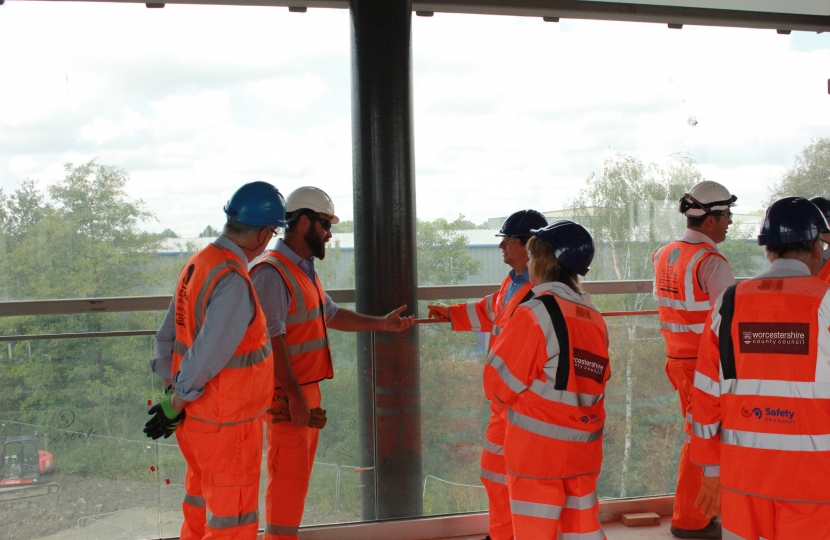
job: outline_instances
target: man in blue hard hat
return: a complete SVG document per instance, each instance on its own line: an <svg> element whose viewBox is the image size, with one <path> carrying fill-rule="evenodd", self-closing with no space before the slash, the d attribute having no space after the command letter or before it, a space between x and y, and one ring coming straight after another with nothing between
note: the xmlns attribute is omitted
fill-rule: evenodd
<svg viewBox="0 0 830 540"><path fill-rule="evenodd" d="M180 535L181 540L209 538L255 539L258 531L258 501L263 439L261 415L270 405L272 396L273 358L265 316L260 307L247 268L249 262L261 254L279 227L285 227L286 203L278 190L267 182L252 182L239 188L224 207L227 220L221 236L191 257L181 272L173 300L156 338L158 357L151 362L152 370L161 377L168 391L164 400L150 409L151 418L143 429L147 436L156 439L175 433L187 466L183 507L184 521Z"/></svg>
<svg viewBox="0 0 830 540"><path fill-rule="evenodd" d="M440 303L429 305L429 317L451 322L453 330L487 332L491 335L487 350L492 350L504 325L519 305L532 297L531 286L528 275L528 256L526 245L532 234L531 230L540 229L548 225L546 217L536 210L528 209L515 212L506 219L497 235L503 238L498 247L503 251L503 261L512 268L503 281L499 290L475 303L463 303L450 306ZM490 523L488 538L492 540L511 540L514 536L503 451L503 445L507 419L507 410L499 404L490 402L491 413L481 459L481 480L488 494Z"/></svg>
<svg viewBox="0 0 830 540"><path fill-rule="evenodd" d="M830 454L830 353L830 284L816 278L823 265L822 254L826 236L830 231L827 221L815 204L803 197L785 197L774 202L767 210L757 240L765 248L770 267L760 275L724 290L705 323L694 379L691 461L704 467L704 478L695 505L709 518L722 511L723 538L753 540L830 539L830 469L827 465Z"/></svg>

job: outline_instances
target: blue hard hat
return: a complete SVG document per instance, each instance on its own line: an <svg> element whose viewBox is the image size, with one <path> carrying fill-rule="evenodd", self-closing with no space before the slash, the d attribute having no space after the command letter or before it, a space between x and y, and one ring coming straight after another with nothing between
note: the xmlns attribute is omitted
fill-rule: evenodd
<svg viewBox="0 0 830 540"><path fill-rule="evenodd" d="M827 221L823 213L815 204L803 197L784 197L774 202L768 207L757 239L758 245L776 245L810 241L823 233L830 232Z"/></svg>
<svg viewBox="0 0 830 540"><path fill-rule="evenodd" d="M516 211L508 217L504 222L497 236L530 237L532 229L540 229L547 226L548 222L544 215L537 211L530 209Z"/></svg>
<svg viewBox="0 0 830 540"><path fill-rule="evenodd" d="M271 184L260 180L242 185L232 196L223 209L227 216L249 225L265 227L269 226L280 227L286 227L285 217L286 213L286 205L283 195Z"/></svg>
<svg viewBox="0 0 830 540"><path fill-rule="evenodd" d="M809 200L820 209L824 216L830 225L830 202L827 198L821 197L814 197Z"/></svg>
<svg viewBox="0 0 830 540"><path fill-rule="evenodd" d="M594 241L589 231L578 223L568 220L562 220L538 229L530 231L533 235L550 244L559 263L570 271L585 276L589 270L595 251Z"/></svg>

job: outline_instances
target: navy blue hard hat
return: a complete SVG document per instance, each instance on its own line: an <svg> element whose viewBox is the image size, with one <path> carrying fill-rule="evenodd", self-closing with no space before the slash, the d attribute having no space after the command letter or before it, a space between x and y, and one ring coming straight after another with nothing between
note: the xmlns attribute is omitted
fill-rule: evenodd
<svg viewBox="0 0 830 540"><path fill-rule="evenodd" d="M814 197L809 200L818 207L824 215L830 225L830 202L827 198L821 197Z"/></svg>
<svg viewBox="0 0 830 540"><path fill-rule="evenodd" d="M223 209L227 216L249 225L265 227L269 226L278 227L286 227L285 217L286 213L286 205L283 195L271 184L260 180L242 185L232 196Z"/></svg>
<svg viewBox="0 0 830 540"><path fill-rule="evenodd" d="M578 223L568 220L562 220L538 229L530 231L533 235L550 244L559 263L570 271L585 276L589 270L595 251L594 241L589 231Z"/></svg>
<svg viewBox="0 0 830 540"><path fill-rule="evenodd" d="M504 222L497 236L530 237L532 229L540 229L546 227L548 222L544 215L537 211L530 209L516 211L508 217Z"/></svg>
<svg viewBox="0 0 830 540"><path fill-rule="evenodd" d="M784 197L774 202L768 207L757 239L758 245L777 245L809 241L813 240L822 233L830 232L827 221L823 213L815 204L803 197Z"/></svg>

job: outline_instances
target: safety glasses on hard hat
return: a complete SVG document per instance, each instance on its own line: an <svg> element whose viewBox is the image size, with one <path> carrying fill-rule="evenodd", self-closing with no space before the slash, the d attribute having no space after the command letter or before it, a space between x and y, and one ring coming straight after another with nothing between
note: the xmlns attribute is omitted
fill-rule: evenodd
<svg viewBox="0 0 830 540"><path fill-rule="evenodd" d="M717 211L714 212L710 209L715 206L726 206L728 207L734 204L737 198L734 194L728 200L720 201L716 201L706 204L701 202L689 193L684 193L684 195L679 202L683 203L684 201L690 206L684 210L680 209L683 213L690 208L696 207L702 210L707 214L728 216L728 219L731 219L731 212L725 212L721 213Z"/></svg>

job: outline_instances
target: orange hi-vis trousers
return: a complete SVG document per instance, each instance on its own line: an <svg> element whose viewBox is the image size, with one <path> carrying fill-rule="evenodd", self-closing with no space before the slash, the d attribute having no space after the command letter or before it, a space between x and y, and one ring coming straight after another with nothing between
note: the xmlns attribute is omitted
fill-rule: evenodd
<svg viewBox="0 0 830 540"><path fill-rule="evenodd" d="M181 540L215 540L219 539L252 540L257 537L259 487L262 456L262 422L258 419L229 426L221 426L186 418L175 432L187 466L185 481L185 499L182 506L184 519L180 535Z"/></svg>
<svg viewBox="0 0 830 540"><path fill-rule="evenodd" d="M485 435L485 443L481 457L481 481L487 492L489 503L489 535L492 540L513 540L513 526L504 457L504 441L507 422L507 409L491 404L491 413L488 426Z"/></svg>
<svg viewBox="0 0 830 540"><path fill-rule="evenodd" d="M678 468L678 474L671 525L680 529L693 530L698 530L706 527L710 521L693 505L700 491L703 473L703 468L692 463L690 456L690 442L691 432L690 417L692 413L691 401L694 384L695 360L679 360L667 357L666 368L666 373L673 387L677 390L684 421L685 440L681 450Z"/></svg>
<svg viewBox="0 0 830 540"><path fill-rule="evenodd" d="M598 520L599 508L596 485L599 472L556 480L541 480L514 476L508 472L508 486L513 519L514 532L516 540L557 540L563 538L577 538L581 540L606 540L605 535Z"/></svg>
<svg viewBox="0 0 830 540"><path fill-rule="evenodd" d="M721 500L723 540L817 540L830 538L830 504L817 504L776 500L743 494L726 489L721 489Z"/></svg>
<svg viewBox="0 0 830 540"><path fill-rule="evenodd" d="M296 540L302 517L319 436L319 429L293 426L288 422L272 423L270 415L266 413L263 417L268 425L266 430L268 479L266 493L266 523L264 540ZM301 387L308 405L311 409L321 406L321 395L318 382ZM281 390L275 390L274 401L279 396L284 395Z"/></svg>

